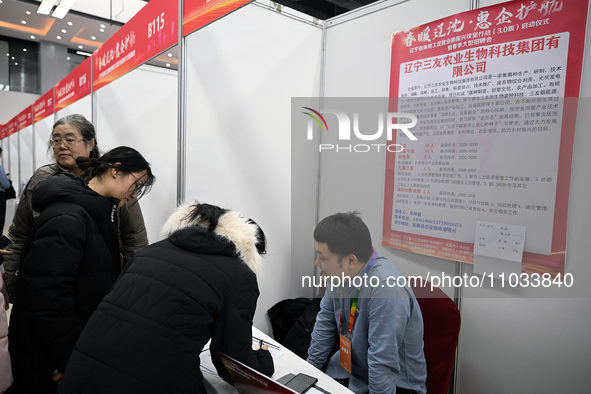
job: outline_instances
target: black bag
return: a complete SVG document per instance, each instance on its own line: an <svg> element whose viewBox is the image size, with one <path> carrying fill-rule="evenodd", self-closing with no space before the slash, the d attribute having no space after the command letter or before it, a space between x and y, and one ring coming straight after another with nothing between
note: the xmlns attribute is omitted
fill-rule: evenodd
<svg viewBox="0 0 591 394"><path fill-rule="evenodd" d="M11 181L9 178L10 186L5 192L6 196L6 198L7 200L16 198L16 193Z"/></svg>

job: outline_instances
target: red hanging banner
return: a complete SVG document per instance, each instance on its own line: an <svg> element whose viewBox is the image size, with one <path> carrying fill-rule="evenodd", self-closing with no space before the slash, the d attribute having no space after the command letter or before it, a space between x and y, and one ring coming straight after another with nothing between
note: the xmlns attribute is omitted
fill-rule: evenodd
<svg viewBox="0 0 591 394"><path fill-rule="evenodd" d="M29 106L24 110L19 113L17 117L18 121L18 129L19 131L31 125L32 125L32 106Z"/></svg>
<svg viewBox="0 0 591 394"><path fill-rule="evenodd" d="M55 88L52 88L36 101L33 105L33 123L35 123L54 113L54 96Z"/></svg>
<svg viewBox="0 0 591 394"><path fill-rule="evenodd" d="M173 46L178 42L178 1L152 0L147 4L130 20L123 26L106 42L93 53L93 88L97 90Z"/></svg>
<svg viewBox="0 0 591 394"><path fill-rule="evenodd" d="M183 6L183 37L218 19L251 2L253 0L185 0Z"/></svg>
<svg viewBox="0 0 591 394"><path fill-rule="evenodd" d="M64 108L91 93L91 58L87 58L55 86L55 110L56 112Z"/></svg>
<svg viewBox="0 0 591 394"><path fill-rule="evenodd" d="M9 136L17 132L18 130L18 116L16 116L12 118L7 124L6 136Z"/></svg>

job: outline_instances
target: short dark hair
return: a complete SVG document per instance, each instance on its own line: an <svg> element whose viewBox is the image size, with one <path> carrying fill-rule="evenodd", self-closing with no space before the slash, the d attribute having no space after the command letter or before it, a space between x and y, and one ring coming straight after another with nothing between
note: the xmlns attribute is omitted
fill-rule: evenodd
<svg viewBox="0 0 591 394"><path fill-rule="evenodd" d="M212 234L215 230L218 224L220 217L230 211L229 210L215 205L203 203L197 203L192 206L190 211L186 218L191 222L206 224L208 233ZM255 246L259 254L262 255L266 253L266 245L267 243L265 234L258 224L253 219L246 218L245 221L249 224L253 224L256 228L256 241Z"/></svg>
<svg viewBox="0 0 591 394"><path fill-rule="evenodd" d="M155 177L152 172L150 165L138 151L132 148L125 146L121 146L113 149L103 155L97 159L93 158L81 157L76 158L76 162L79 169L84 172L90 170L89 179L102 176L109 168L114 168L123 173L129 174L135 172L147 171L147 178L144 184L144 190L142 195L147 194L155 182Z"/></svg>
<svg viewBox="0 0 591 394"><path fill-rule="evenodd" d="M52 130L52 134L57 126L61 125L70 124L74 126L81 134L85 142L88 146L92 146L92 150L90 153L90 158L98 158L100 154L98 146L98 142L95 129L92 123L86 119L83 115L79 114L72 114L61 118L53 125ZM90 139L94 139L94 145L91 145ZM50 146L51 149L51 143Z"/></svg>
<svg viewBox="0 0 591 394"><path fill-rule="evenodd" d="M316 242L326 243L330 251L336 254L340 259L350 254L354 254L361 262L367 262L370 258L373 252L373 248L369 229L361 219L357 211L345 213L337 213L327 217L319 222L314 231L314 238Z"/></svg>

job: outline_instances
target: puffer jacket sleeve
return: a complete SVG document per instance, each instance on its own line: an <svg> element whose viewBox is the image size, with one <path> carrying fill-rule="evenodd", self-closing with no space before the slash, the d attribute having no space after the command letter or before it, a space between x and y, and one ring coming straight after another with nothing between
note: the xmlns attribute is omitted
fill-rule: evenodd
<svg viewBox="0 0 591 394"><path fill-rule="evenodd" d="M68 214L62 214L43 220L36 229L29 251L24 257L19 273L18 289L14 306L19 308L33 334L42 345L44 350L55 364L55 368L63 370L83 327L83 321L77 314L75 308L75 297L76 275L84 254L84 247L86 243L86 227L84 218Z"/></svg>
<svg viewBox="0 0 591 394"><path fill-rule="evenodd" d="M32 192L39 182L57 173L57 167L50 165L41 167L37 170L28 183L17 205L12 224L10 226L8 235L13 242L8 248L14 255L4 255L4 266L6 273L7 292L10 296L15 292L16 286L16 271L18 270L23 248L25 244L27 237L34 224L34 220L40 215L32 209Z"/></svg>
<svg viewBox="0 0 591 394"><path fill-rule="evenodd" d="M259 292L255 274L250 271L241 281L236 284L226 298L221 315L214 324L210 349L212 359L220 377L231 384L230 376L217 355L221 352L251 367L268 376L274 374L274 366L271 354L266 350L252 350L252 328L254 315Z"/></svg>
<svg viewBox="0 0 591 394"><path fill-rule="evenodd" d="M2 280L0 280L0 393L5 392L12 383L12 374L10 358L8 347L8 327L7 318L5 310L5 298L2 291L4 284Z"/></svg>
<svg viewBox="0 0 591 394"><path fill-rule="evenodd" d="M118 208L119 224L120 252L123 258L123 265L126 266L131 260L134 254L148 245L147 233L141 208L138 200L134 199Z"/></svg>

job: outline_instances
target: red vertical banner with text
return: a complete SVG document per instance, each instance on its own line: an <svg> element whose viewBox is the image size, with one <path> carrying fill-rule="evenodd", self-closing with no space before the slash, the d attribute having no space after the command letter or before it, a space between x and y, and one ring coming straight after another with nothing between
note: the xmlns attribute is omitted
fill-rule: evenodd
<svg viewBox="0 0 591 394"><path fill-rule="evenodd" d="M54 96L55 88L52 88L37 100L35 102L33 105L33 123L38 122L48 116L52 115L54 112Z"/></svg>
<svg viewBox="0 0 591 394"><path fill-rule="evenodd" d="M7 124L6 137L7 135L7 137L14 134L18 131L18 116L14 116Z"/></svg>
<svg viewBox="0 0 591 394"><path fill-rule="evenodd" d="M18 122L18 126L17 126L19 131L31 125L32 125L32 106L29 106L24 110L20 112L17 116Z"/></svg>
<svg viewBox="0 0 591 394"><path fill-rule="evenodd" d="M91 58L89 57L79 65L55 86L55 112L59 111L65 108L69 105L86 96L91 93L92 88L91 81Z"/></svg>
<svg viewBox="0 0 591 394"><path fill-rule="evenodd" d="M0 140L6 138L7 134L7 126L5 123L4 125L0 125Z"/></svg>
<svg viewBox="0 0 591 394"><path fill-rule="evenodd" d="M178 1L152 0L147 4L131 19L93 53L93 88L97 90L173 46L178 42Z"/></svg>
<svg viewBox="0 0 591 394"><path fill-rule="evenodd" d="M251 0L185 0L183 3L183 37L220 18L253 1Z"/></svg>
<svg viewBox="0 0 591 394"><path fill-rule="evenodd" d="M393 38L389 95L391 99L390 112L411 113L418 119L412 130L417 141L398 139L405 151L387 155L382 245L422 254L469 263L474 262L476 222L487 222L526 227L521 266L524 273L564 274L569 187L577 104L580 87L588 0L542 1L512 1L455 15L395 34Z"/></svg>

